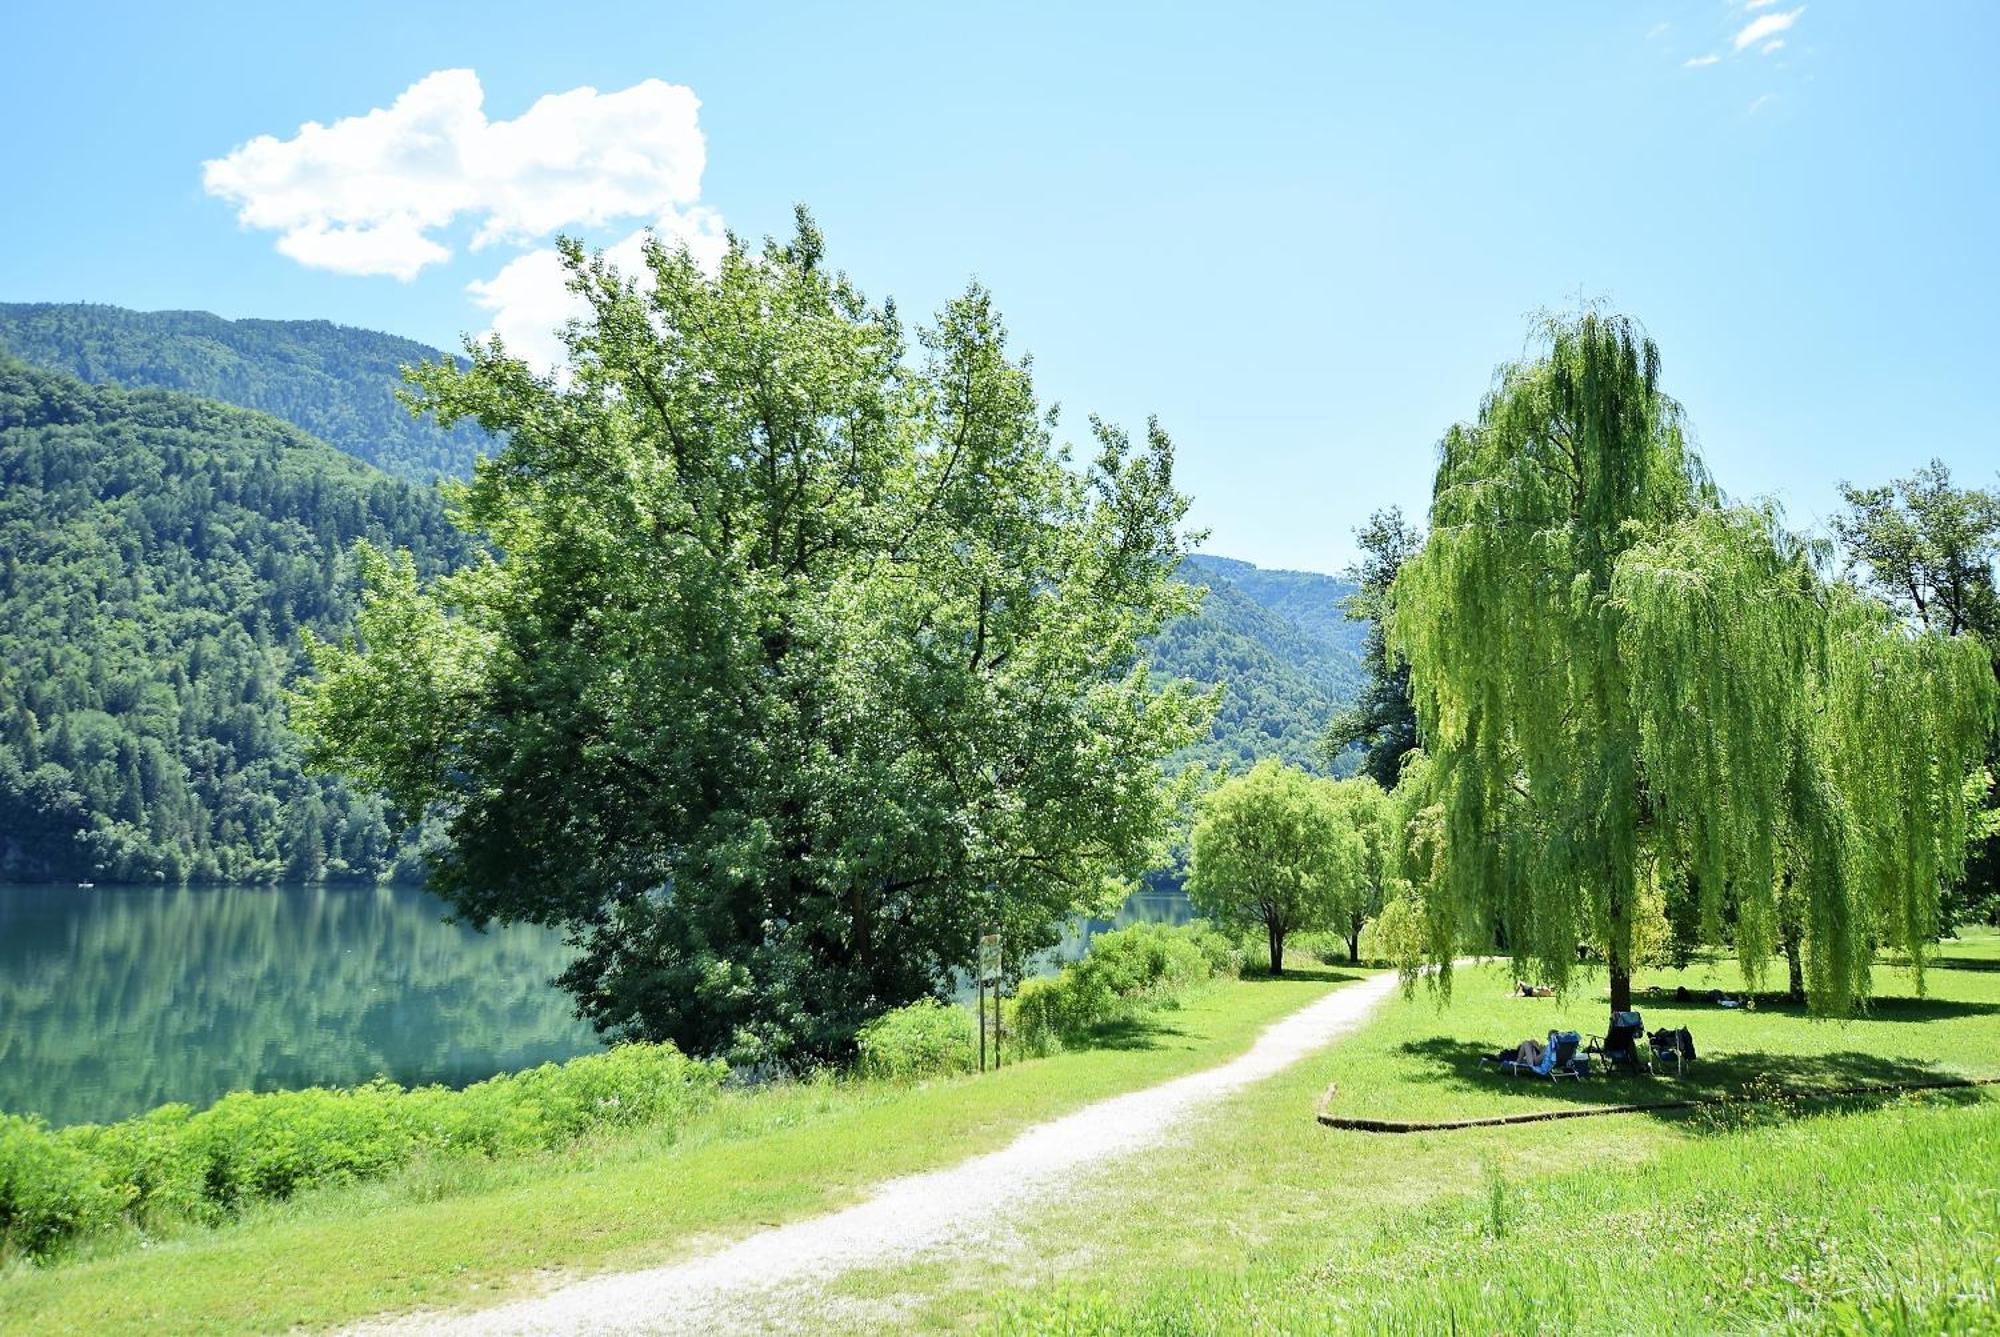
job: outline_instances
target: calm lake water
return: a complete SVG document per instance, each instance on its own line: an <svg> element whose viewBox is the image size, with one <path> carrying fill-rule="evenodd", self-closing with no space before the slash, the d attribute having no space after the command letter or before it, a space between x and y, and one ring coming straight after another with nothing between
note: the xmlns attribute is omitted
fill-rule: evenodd
<svg viewBox="0 0 2000 1337"><path fill-rule="evenodd" d="M203 1105L228 1092L358 1083L381 1075L403 1084L460 1084L597 1049L593 1030L575 1017L568 996L549 984L571 956L554 933L519 927L480 932L442 922L444 904L420 889L404 887L276 887L98 888L0 885L0 1111L39 1114L55 1124L118 1119L173 1100ZM1184 923L1191 911L1180 893L1142 891L1111 918L1078 921L1053 956L1073 960L1096 933L1138 921Z"/></svg>
<svg viewBox="0 0 2000 1337"><path fill-rule="evenodd" d="M575 1017L568 997L548 983L571 957L556 936L517 927L484 933L442 922L443 903L409 887L298 887L102 888L0 886L0 1111L38 1113L56 1124L120 1118L171 1100L204 1104L232 1090L358 1083L381 1074L403 1084L466 1082L598 1048L593 1030Z"/></svg>

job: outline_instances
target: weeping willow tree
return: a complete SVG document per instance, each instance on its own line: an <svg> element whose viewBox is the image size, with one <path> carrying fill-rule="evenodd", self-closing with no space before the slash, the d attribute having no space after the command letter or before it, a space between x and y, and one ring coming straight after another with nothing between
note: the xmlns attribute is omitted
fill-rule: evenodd
<svg viewBox="0 0 2000 1337"><path fill-rule="evenodd" d="M1903 625L1883 606L1825 578L1822 554L1789 538L1769 513L1726 505L1687 441L1680 408L1660 390L1658 350L1629 319L1593 313L1543 323L1543 354L1502 368L1474 423L1454 426L1443 439L1426 548L1403 567L1392 593L1390 640L1408 661L1427 761L1413 772L1405 809L1428 814L1425 949L1445 985L1457 946L1497 934L1559 989L1570 986L1585 942L1604 954L1613 1009L1629 1007L1638 908L1666 893L1698 903L1702 938L1732 944L1753 982L1780 947L1796 952L1814 1009L1842 1014L1866 996L1874 943L1895 941L1919 961L1936 928L1939 883L1961 864L1981 750L1994 722L1995 692L1984 649L1971 637L1943 637Z"/></svg>

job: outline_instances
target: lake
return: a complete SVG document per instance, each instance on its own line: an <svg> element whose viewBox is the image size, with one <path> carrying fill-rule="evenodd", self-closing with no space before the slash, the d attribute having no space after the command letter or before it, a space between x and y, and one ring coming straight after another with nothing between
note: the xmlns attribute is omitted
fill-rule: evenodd
<svg viewBox="0 0 2000 1337"><path fill-rule="evenodd" d="M568 996L549 984L572 955L552 932L519 926L482 932L443 922L444 903L418 888L361 886L148 888L0 885L0 1112L38 1114L56 1124L118 1119L172 1100L203 1105L232 1090L356 1084L380 1075L403 1084L457 1084L598 1049L593 1030L575 1017ZM1140 892L1112 918L1079 920L1053 954L1058 961L1078 957L1095 933L1134 922L1185 922L1190 910L1178 892Z"/></svg>

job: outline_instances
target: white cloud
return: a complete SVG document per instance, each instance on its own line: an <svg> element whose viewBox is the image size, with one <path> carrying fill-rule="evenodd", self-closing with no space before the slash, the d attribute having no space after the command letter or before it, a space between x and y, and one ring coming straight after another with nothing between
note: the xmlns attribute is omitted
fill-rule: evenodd
<svg viewBox="0 0 2000 1337"><path fill-rule="evenodd" d="M1767 14L1754 19L1737 32L1733 40L1735 49L1741 51L1752 45L1781 33L1792 27L1806 7L1802 5L1798 8L1786 12Z"/></svg>
<svg viewBox="0 0 2000 1337"><path fill-rule="evenodd" d="M1786 44L1785 39L1776 39L1767 43L1760 48L1760 53L1768 55L1784 48Z"/></svg>
<svg viewBox="0 0 2000 1337"><path fill-rule="evenodd" d="M1761 9L1778 2L1775 0L1746 0L1745 8L1751 10Z"/></svg>
<svg viewBox="0 0 2000 1337"><path fill-rule="evenodd" d="M554 248L541 248L522 254L506 264L491 279L474 281L466 286L475 303L492 314L481 337L499 336L510 354L544 370L561 365L566 353L559 334L569 320L585 315L588 304L565 288L566 272ZM720 215L703 207L681 213L669 211L653 228L641 229L604 249L606 257L620 273L646 284L650 276L643 259L643 242L650 231L669 245L682 244L705 270L715 271L728 244Z"/></svg>
<svg viewBox="0 0 2000 1337"><path fill-rule="evenodd" d="M289 140L263 135L203 165L207 193L235 203L243 225L279 232L278 250L303 264L352 274L388 274L406 280L452 253L435 234L457 220L476 221L472 250L499 242L528 243L565 227L593 227L635 218L655 219L672 231L699 196L706 146L698 124L699 101L690 89L652 79L610 94L586 87L544 96L514 120L490 121L483 111L483 88L472 70L441 70L415 83L389 106L324 125L309 121Z"/></svg>
<svg viewBox="0 0 2000 1337"><path fill-rule="evenodd" d="M1684 68L1698 68L1712 65L1718 62L1720 57L1712 53L1710 53L1688 59L1684 63Z"/></svg>
<svg viewBox="0 0 2000 1337"><path fill-rule="evenodd" d="M1775 99L1775 94L1767 93L1759 96L1750 103L1746 114L1754 114Z"/></svg>
<svg viewBox="0 0 2000 1337"><path fill-rule="evenodd" d="M1663 21L1655 24L1646 34L1646 40L1652 41L1666 34L1670 29L1670 24Z"/></svg>

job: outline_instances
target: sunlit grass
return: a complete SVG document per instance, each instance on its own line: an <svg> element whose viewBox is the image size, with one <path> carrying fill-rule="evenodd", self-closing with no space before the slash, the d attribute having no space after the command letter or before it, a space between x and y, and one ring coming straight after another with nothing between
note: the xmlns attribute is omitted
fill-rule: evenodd
<svg viewBox="0 0 2000 1337"><path fill-rule="evenodd" d="M1389 1135L1332 1130L1315 1124L1311 1108L1329 1081L1340 1082L1336 1108L1411 1118L1470 1116L1687 1090L1676 1078L1607 1079L1560 1087L1444 1065L1433 1041L1498 1046L1561 1023L1593 1031L1604 1002L1513 999L1505 965L1462 975L1449 1005L1419 993L1318 1058L1232 1098L1184 1142L1108 1168L1037 1214L1017 1243L989 1258L857 1274L837 1286L857 1329L1161 1333L1337 1331L1476 1332L1945 1331L1993 1330L2000 1251L2000 1099L1971 1090L1847 1102L1778 1101L1453 1132ZM1907 982L1879 971L1877 1011L1867 1020L1834 1024L1764 1007L1747 1014L1640 1003L1651 1025L1687 1023L1716 1055L1712 1088L1774 1070L1807 1083L1863 1065L2000 1073L2000 977L1977 969L1933 972L1929 1002L1902 1001Z"/></svg>

